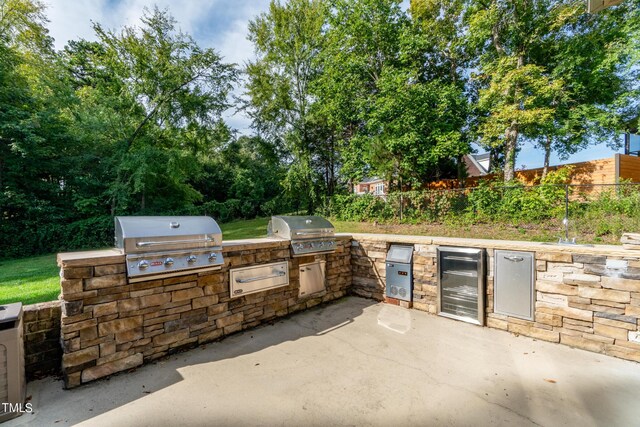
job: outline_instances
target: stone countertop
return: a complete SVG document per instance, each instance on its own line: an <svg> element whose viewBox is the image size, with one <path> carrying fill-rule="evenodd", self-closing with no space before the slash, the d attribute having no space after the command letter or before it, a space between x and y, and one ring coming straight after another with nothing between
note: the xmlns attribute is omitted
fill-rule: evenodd
<svg viewBox="0 0 640 427"><path fill-rule="evenodd" d="M631 250L625 249L620 245L595 245L591 246L575 245L563 245L551 243L520 241L444 237L387 234L354 233L349 235L355 240L370 241L378 241L428 245L459 246L498 249L517 250L539 252L554 252L604 255L624 257L640 258L640 250ZM343 233L339 235L347 235Z"/></svg>
<svg viewBox="0 0 640 427"><path fill-rule="evenodd" d="M57 256L57 265L63 267L78 267L96 265L103 265L124 262L124 253L118 249L112 248L110 249L60 253ZM222 245L223 251L227 252L235 250L241 250L258 249L270 247L279 247L286 248L290 246L290 241L282 239L265 237L260 238L233 240L222 241ZM336 237L340 240L352 239L350 234L343 234Z"/></svg>
<svg viewBox="0 0 640 427"><path fill-rule="evenodd" d="M480 248L517 250L539 252L554 252L588 254L640 258L640 250L633 250L625 249L620 245L595 245L591 246L573 245L562 245L537 242L446 237L386 234L350 233L337 233L336 238L343 240L352 238L357 240L429 245L476 247ZM58 253L57 262L59 266L70 267L78 267L90 265L100 265L124 262L124 254L119 249L107 249L103 250L62 253ZM234 250L257 249L264 247L287 247L290 241L267 237L261 238L223 241L223 250L227 251Z"/></svg>

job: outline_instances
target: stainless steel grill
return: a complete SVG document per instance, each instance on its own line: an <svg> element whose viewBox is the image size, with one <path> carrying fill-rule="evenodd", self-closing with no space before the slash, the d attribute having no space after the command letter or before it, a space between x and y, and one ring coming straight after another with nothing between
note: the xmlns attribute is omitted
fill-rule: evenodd
<svg viewBox="0 0 640 427"><path fill-rule="evenodd" d="M268 227L268 235L271 237L286 239L291 241L291 247L294 257L301 256L335 252L336 248L335 229L329 221L319 216L273 216Z"/></svg>
<svg viewBox="0 0 640 427"><path fill-rule="evenodd" d="M222 233L216 221L207 216L132 216L130 217L115 217L115 246L126 254L127 274L131 282L174 276L187 273L219 269L224 262L222 254Z"/></svg>

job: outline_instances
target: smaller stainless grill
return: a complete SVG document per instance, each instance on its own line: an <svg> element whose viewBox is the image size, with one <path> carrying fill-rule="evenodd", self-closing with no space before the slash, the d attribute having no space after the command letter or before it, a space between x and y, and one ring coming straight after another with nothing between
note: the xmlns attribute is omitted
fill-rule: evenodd
<svg viewBox="0 0 640 427"><path fill-rule="evenodd" d="M222 233L217 223L212 218L204 216L133 216L131 217L115 217L115 245L126 254L127 271L130 282L173 276L181 274L219 269L224 262L222 254Z"/></svg>
<svg viewBox="0 0 640 427"><path fill-rule="evenodd" d="M311 255L335 252L336 248L335 229L329 221L319 216L273 216L268 227L268 236L273 237L290 240L294 258L298 256Z"/></svg>

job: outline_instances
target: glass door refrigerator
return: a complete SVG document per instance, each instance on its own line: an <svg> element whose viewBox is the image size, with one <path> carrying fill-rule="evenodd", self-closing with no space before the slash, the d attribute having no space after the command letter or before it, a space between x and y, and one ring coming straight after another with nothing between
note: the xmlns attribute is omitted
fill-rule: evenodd
<svg viewBox="0 0 640 427"><path fill-rule="evenodd" d="M442 247L438 247L437 251L438 257L438 315L455 319L479 325L484 325L484 287L485 265L485 250L476 248Z"/></svg>

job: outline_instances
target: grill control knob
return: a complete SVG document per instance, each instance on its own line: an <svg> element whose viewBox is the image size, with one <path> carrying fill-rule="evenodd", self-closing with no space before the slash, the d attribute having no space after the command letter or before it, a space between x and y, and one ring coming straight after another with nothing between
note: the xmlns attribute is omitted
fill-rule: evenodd
<svg viewBox="0 0 640 427"><path fill-rule="evenodd" d="M147 269L150 265L148 261L144 260L142 260L138 262L137 267L141 270Z"/></svg>
<svg viewBox="0 0 640 427"><path fill-rule="evenodd" d="M169 257L165 259L164 264L167 267L171 267L174 263L174 259Z"/></svg>
<svg viewBox="0 0 640 427"><path fill-rule="evenodd" d="M215 253L210 253L208 257L208 260L211 262L215 262L217 259L217 254Z"/></svg>
<svg viewBox="0 0 640 427"><path fill-rule="evenodd" d="M192 264L196 262L197 260L197 256L193 255L189 255L187 258L187 262L190 264Z"/></svg>

